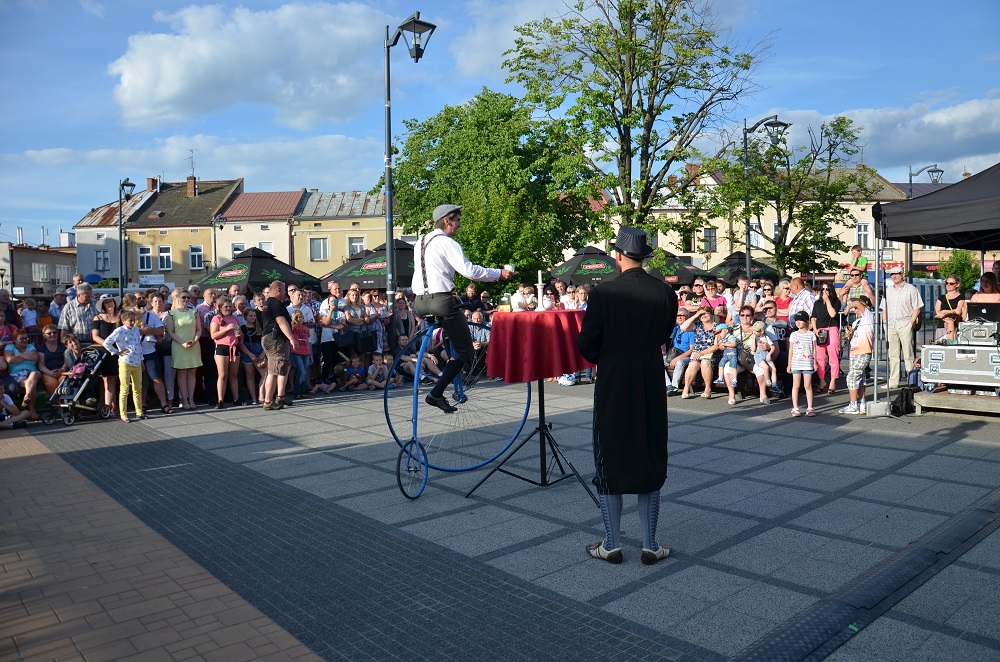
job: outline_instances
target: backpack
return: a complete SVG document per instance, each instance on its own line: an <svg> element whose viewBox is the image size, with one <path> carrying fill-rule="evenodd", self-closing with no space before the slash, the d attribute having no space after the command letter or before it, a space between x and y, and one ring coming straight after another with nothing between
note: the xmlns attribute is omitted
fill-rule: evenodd
<svg viewBox="0 0 1000 662"><path fill-rule="evenodd" d="M915 389L911 387L907 386L901 388L899 394L890 402L890 413L894 416L902 416L915 413L914 397Z"/></svg>

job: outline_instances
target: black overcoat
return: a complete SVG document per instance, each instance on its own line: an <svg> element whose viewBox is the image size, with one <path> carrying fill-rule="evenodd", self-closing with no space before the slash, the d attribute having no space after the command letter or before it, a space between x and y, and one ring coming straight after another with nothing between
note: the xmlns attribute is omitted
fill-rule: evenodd
<svg viewBox="0 0 1000 662"><path fill-rule="evenodd" d="M594 484L600 494L637 494L658 491L664 483L667 469L667 414L664 370L661 348L668 340L676 318L678 304L676 295L670 287L639 268L624 271L617 279L602 283L591 291L578 342L581 355L599 366L595 391L593 430L595 470Z"/></svg>

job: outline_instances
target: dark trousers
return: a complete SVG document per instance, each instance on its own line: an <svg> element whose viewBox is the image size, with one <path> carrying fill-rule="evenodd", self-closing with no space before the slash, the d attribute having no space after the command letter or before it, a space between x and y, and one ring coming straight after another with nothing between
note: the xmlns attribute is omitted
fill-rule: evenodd
<svg viewBox="0 0 1000 662"><path fill-rule="evenodd" d="M457 308L455 298L451 293L437 293L426 295L418 295L413 305L416 313L421 317L433 315L442 319L442 327L451 343L449 350L450 358L442 371L442 375L429 394L435 397L441 397L445 389L461 371L465 363L472 354L472 338L468 323L462 311Z"/></svg>

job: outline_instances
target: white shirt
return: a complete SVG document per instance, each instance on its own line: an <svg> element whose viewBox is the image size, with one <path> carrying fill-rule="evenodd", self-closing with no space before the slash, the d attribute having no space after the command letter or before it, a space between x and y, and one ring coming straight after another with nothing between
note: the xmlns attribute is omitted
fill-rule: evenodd
<svg viewBox="0 0 1000 662"><path fill-rule="evenodd" d="M163 323L155 312L144 311L140 317L136 322L136 327L147 326L152 329L165 327ZM141 346L143 355L151 354L156 351L156 343L158 339L155 335L151 334L142 337Z"/></svg>
<svg viewBox="0 0 1000 662"><path fill-rule="evenodd" d="M414 293L418 295L434 293L448 293L454 290L453 278L456 272L472 280L490 282L498 280L502 273L500 269L488 268L473 264L465 258L463 250L456 240L446 235L441 229L436 229L426 235L418 238L414 252L414 273L411 286ZM424 288L421 243L426 246L427 287Z"/></svg>

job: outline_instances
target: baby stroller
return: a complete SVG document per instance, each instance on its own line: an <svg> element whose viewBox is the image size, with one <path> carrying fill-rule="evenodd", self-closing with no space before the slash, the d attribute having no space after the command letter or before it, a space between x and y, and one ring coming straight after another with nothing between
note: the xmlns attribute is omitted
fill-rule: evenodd
<svg viewBox="0 0 1000 662"><path fill-rule="evenodd" d="M78 414L82 412L96 412L101 419L109 419L112 414L111 407L103 403L103 392L94 388L94 384L101 384L99 370L108 353L102 346L91 346L82 351L77 363L70 371L66 373L49 400L51 408L42 413L42 422L49 426L56 421L57 411L61 411L62 422L68 426L74 423Z"/></svg>

